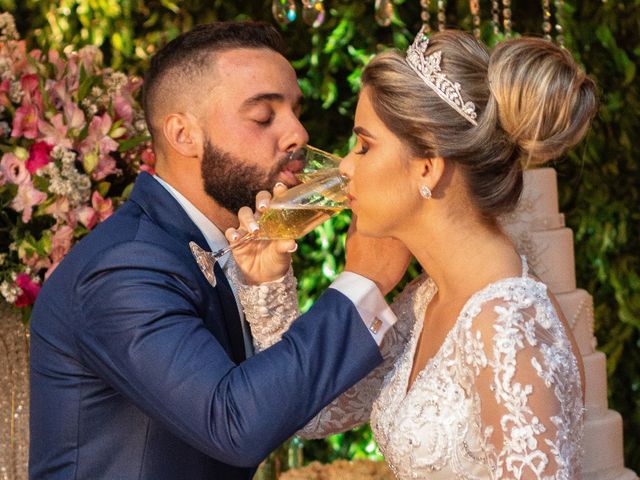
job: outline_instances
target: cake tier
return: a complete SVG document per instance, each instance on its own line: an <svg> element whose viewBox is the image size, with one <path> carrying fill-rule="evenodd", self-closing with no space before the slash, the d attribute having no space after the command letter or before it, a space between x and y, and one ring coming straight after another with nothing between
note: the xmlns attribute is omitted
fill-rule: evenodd
<svg viewBox="0 0 640 480"><path fill-rule="evenodd" d="M573 232L568 228L562 228L553 230L533 232L524 232L518 237L512 237L519 252L525 256L533 273L539 277L548 287L550 291L556 294L571 292L576 289L576 283L574 263Z"/></svg>
<svg viewBox="0 0 640 480"><path fill-rule="evenodd" d="M556 298L571 328L579 348L580 354L584 356L590 354L595 351L596 344L596 340L593 334L594 328L593 300L591 295L586 291L582 289L578 289L571 292L557 294Z"/></svg>
<svg viewBox="0 0 640 480"><path fill-rule="evenodd" d="M521 197L515 211L503 217L500 221L505 225L517 230L525 229L534 231L558 228L564 226L562 217L559 213L556 170L550 168L540 168L542 169L526 170L523 174L523 189Z"/></svg>
<svg viewBox="0 0 640 480"><path fill-rule="evenodd" d="M620 414L612 410L607 410L599 413L586 412L584 428L584 446L583 479L588 480L601 480L619 478L624 472L623 445L623 426Z"/></svg>
<svg viewBox="0 0 640 480"><path fill-rule="evenodd" d="M597 351L583 357L585 376L585 406L589 416L595 416L605 414L608 407L606 366L606 357L604 353Z"/></svg>

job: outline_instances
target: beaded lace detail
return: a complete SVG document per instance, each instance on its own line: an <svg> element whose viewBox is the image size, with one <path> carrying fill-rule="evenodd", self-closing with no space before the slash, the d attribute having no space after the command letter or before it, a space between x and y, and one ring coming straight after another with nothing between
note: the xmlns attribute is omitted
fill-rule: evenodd
<svg viewBox="0 0 640 480"><path fill-rule="evenodd" d="M583 407L579 371L568 337L543 284L528 277L526 264L523 258L523 276L498 281L479 291L469 299L437 353L417 376L409 389L408 382L427 307L437 290L435 283L424 275L410 283L391 306L399 320L385 337L382 347L384 363L318 414L299 434L308 438L317 438L349 429L370 420L379 447L398 479L491 479L498 478L579 479L582 453ZM275 343L297 316L292 308L260 310L245 303L258 294L240 296L257 346ZM297 305L295 295L288 288L280 300ZM254 290L263 287L245 287Z"/></svg>
<svg viewBox="0 0 640 480"><path fill-rule="evenodd" d="M491 284L471 297L438 351L407 390L418 338L421 332L426 307L437 288L430 279L424 280L427 301L415 325L407 347L387 379L379 397L374 403L371 421L378 445L398 479L479 479L506 478L579 479L582 452L583 408L578 366L565 331L548 296L545 285L527 277L525 264L523 277L507 279Z"/></svg>
<svg viewBox="0 0 640 480"><path fill-rule="evenodd" d="M292 321L299 316L296 287L297 281L290 267L283 279L259 285L245 285L242 275L235 262L227 272L231 280L236 287L239 299L243 309L246 320L250 327L255 351L258 352L267 348L277 342L288 329Z"/></svg>

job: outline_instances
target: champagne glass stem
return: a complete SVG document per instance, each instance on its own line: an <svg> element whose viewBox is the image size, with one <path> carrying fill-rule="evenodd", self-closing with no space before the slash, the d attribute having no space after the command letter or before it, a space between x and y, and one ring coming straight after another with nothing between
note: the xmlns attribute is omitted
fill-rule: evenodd
<svg viewBox="0 0 640 480"><path fill-rule="evenodd" d="M212 253L214 259L217 261L235 248L243 245L254 239L258 237L258 231L254 231L256 232L247 233L235 243L229 245Z"/></svg>

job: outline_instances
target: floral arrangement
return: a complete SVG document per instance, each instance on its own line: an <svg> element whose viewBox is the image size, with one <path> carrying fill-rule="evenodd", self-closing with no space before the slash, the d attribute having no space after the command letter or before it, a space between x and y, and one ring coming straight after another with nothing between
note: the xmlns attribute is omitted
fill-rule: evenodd
<svg viewBox="0 0 640 480"><path fill-rule="evenodd" d="M395 476L384 462L378 462L367 460L357 460L353 461L337 460L330 464L321 464L318 462L313 462L302 468L290 470L284 473L280 476L280 480L395 480Z"/></svg>
<svg viewBox="0 0 640 480"><path fill-rule="evenodd" d="M86 46L75 52L70 50L45 52L35 49L29 51L25 41L20 39L12 15L3 12L0 18L0 299L22 309L26 319L43 281L50 275L74 243L111 215L113 211L127 196L138 171L153 169L154 159L144 118L134 96L142 81L104 67L102 55L98 47Z"/></svg>

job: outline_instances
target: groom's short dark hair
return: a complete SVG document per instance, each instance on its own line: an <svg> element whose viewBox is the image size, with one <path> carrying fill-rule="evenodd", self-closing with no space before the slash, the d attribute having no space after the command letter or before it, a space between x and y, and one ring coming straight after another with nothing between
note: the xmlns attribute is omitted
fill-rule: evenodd
<svg viewBox="0 0 640 480"><path fill-rule="evenodd" d="M178 82L183 83L187 86L197 84L194 80L212 66L210 64L211 55L222 51L239 48L267 48L284 55L285 44L281 35L272 25L262 22L249 21L239 22L217 22L199 25L175 38L157 52L151 59L150 67L145 76L143 88L143 106L147 123L153 137L151 117L153 113L154 103L162 92L164 82Z"/></svg>

